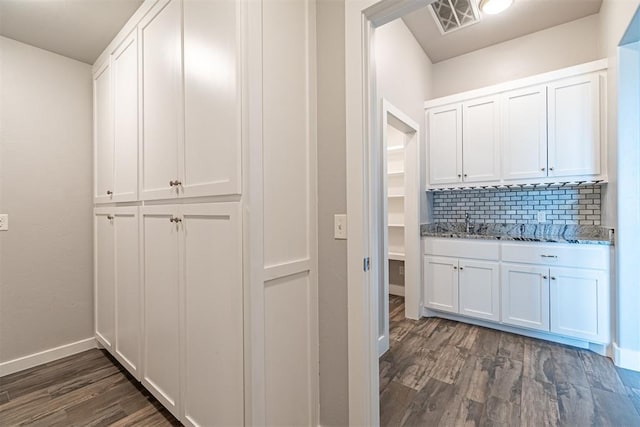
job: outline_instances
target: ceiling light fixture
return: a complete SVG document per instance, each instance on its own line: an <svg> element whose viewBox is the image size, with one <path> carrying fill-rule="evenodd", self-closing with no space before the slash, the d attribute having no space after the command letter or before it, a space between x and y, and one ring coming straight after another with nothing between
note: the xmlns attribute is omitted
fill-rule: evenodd
<svg viewBox="0 0 640 427"><path fill-rule="evenodd" d="M514 0L480 0L479 7L482 12L488 14L492 15L497 14L502 12L511 6Z"/></svg>

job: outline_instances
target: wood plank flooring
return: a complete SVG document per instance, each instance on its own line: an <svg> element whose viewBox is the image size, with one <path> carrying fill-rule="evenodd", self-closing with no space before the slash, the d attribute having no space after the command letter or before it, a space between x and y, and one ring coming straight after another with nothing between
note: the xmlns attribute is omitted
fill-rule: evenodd
<svg viewBox="0 0 640 427"><path fill-rule="evenodd" d="M404 301L402 297L390 296L390 349L380 360L380 400L381 426L595 426L640 427L640 373L615 368L611 360L589 351L437 318L426 318L416 321L404 318Z"/></svg>
<svg viewBox="0 0 640 427"><path fill-rule="evenodd" d="M94 349L27 370L0 378L0 426L77 426L180 426L181 424L104 350Z"/></svg>

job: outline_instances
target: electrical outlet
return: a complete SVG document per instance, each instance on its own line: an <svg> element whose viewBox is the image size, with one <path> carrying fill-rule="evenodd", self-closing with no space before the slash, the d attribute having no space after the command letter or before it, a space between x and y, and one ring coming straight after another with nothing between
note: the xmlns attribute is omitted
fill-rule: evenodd
<svg viewBox="0 0 640 427"><path fill-rule="evenodd" d="M335 214L334 217L334 239L347 239L347 216L344 214Z"/></svg>
<svg viewBox="0 0 640 427"><path fill-rule="evenodd" d="M537 222L540 223L545 223L546 221L546 212L544 211L538 211L537 214Z"/></svg>
<svg viewBox="0 0 640 427"><path fill-rule="evenodd" d="M399 268L399 275L403 276L404 274L404 265L400 265Z"/></svg>
<svg viewBox="0 0 640 427"><path fill-rule="evenodd" d="M0 231L7 231L8 229L9 224L8 223L8 214L0 214Z"/></svg>

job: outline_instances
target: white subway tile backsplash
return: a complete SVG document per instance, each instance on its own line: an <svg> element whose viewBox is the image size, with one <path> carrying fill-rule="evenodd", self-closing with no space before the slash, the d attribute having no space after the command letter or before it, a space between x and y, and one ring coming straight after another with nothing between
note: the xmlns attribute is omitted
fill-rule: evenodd
<svg viewBox="0 0 640 427"><path fill-rule="evenodd" d="M434 222L464 222L467 212L472 221L488 223L537 223L537 212L545 211L547 223L560 224L601 225L601 190L599 186L578 187L573 185L560 188L538 188L534 190L498 190L492 189L453 191L439 191L433 193L433 212Z"/></svg>

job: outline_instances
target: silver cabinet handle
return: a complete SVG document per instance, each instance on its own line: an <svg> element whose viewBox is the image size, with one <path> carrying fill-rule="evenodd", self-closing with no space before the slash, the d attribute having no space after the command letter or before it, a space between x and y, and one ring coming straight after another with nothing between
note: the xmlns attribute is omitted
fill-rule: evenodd
<svg viewBox="0 0 640 427"><path fill-rule="evenodd" d="M541 257L546 258L558 258L558 256L556 255L548 255L542 254Z"/></svg>

